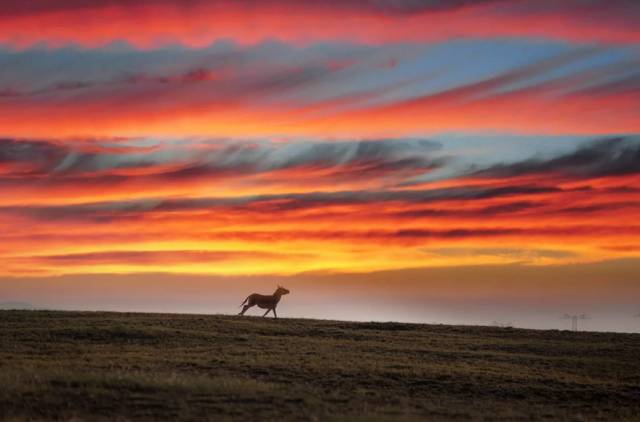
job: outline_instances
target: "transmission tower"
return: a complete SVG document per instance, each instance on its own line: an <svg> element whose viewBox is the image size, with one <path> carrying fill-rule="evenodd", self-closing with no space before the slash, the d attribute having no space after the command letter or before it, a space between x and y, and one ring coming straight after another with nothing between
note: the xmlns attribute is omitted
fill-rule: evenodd
<svg viewBox="0 0 640 422"><path fill-rule="evenodd" d="M570 320L571 322L571 331L578 331L578 321L581 320L585 320L590 318L585 314L564 314L561 318L566 320Z"/></svg>

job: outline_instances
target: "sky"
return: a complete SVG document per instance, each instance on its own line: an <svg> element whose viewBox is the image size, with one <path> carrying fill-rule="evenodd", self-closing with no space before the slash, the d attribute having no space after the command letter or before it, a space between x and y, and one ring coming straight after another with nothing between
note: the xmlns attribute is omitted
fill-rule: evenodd
<svg viewBox="0 0 640 422"><path fill-rule="evenodd" d="M303 2L288 0L205 1L201 0L40 0L0 3L0 302L27 302L42 308L215 313L233 313L249 292L269 293L282 283L293 292L279 306L280 316L494 325L567 329L563 314L587 314L582 329L640 332L640 243L640 3L633 0L476 0L358 0Z"/></svg>

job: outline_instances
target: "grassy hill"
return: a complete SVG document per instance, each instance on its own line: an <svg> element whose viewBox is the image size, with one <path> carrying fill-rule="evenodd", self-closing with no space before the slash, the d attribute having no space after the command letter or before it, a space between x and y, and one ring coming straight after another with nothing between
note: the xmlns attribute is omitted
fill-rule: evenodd
<svg viewBox="0 0 640 422"><path fill-rule="evenodd" d="M209 420L242 419L249 421L269 419L352 420L423 419L515 419L530 418L640 420L640 335L554 331L539 331L503 328L387 323L359 323L314 320L192 315L31 311L1 311L0 316L0 419L167 419Z"/></svg>

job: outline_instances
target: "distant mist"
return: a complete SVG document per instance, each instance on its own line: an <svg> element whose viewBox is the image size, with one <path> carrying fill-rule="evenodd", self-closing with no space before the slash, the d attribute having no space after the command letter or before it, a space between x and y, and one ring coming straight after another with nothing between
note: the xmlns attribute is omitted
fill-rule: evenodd
<svg viewBox="0 0 640 422"><path fill-rule="evenodd" d="M27 305L33 302L38 308L80 310L93 310L220 314L236 314L244 298L253 291L270 295L278 283L290 289L292 293L284 298L278 309L281 317L292 317L370 321L396 321L430 323L482 325L512 325L519 328L570 329L570 322L561 318L565 314L587 314L590 318L579 323L579 330L640 332L640 318L633 317L640 311L639 259L628 259L590 264L560 265L556 266L504 265L428 268L355 274L335 273L310 273L291 276L261 276L229 277L165 274L120 275L110 274L0 279L0 298L12 301L6 303Z"/></svg>

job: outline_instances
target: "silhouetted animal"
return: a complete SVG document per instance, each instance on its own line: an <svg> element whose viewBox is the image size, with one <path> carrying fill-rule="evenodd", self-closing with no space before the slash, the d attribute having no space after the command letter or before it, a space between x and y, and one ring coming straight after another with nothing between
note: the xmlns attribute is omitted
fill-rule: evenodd
<svg viewBox="0 0 640 422"><path fill-rule="evenodd" d="M282 296L290 293L290 291L280 286L279 285L277 289L273 295L263 295L255 293L248 296L240 306L243 306L243 308L239 315L243 315L249 308L255 305L259 307L267 310L263 316L264 317L271 311L273 311L274 317L277 319L276 308Z"/></svg>

